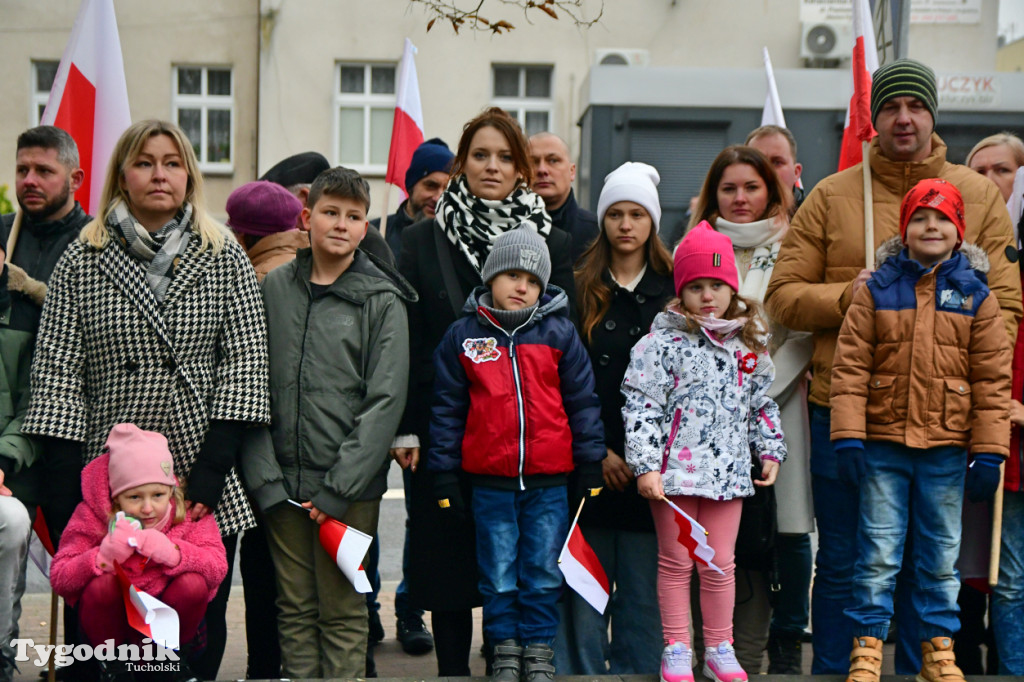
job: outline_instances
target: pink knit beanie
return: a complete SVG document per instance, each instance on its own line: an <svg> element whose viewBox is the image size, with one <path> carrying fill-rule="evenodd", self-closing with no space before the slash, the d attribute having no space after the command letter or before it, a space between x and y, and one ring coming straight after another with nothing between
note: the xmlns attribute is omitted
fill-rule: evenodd
<svg viewBox="0 0 1024 682"><path fill-rule="evenodd" d="M714 230L707 221L702 221L687 233L675 250L674 259L674 277L676 294L680 295L683 288L693 280L706 277L722 280L734 290L738 291L738 273L731 240L725 235Z"/></svg>
<svg viewBox="0 0 1024 682"><path fill-rule="evenodd" d="M113 426L104 448L109 454L108 474L112 499L126 490L139 486L156 483L172 486L177 486L177 480L174 474L173 461L166 438L160 433L142 430L130 423L124 423Z"/></svg>

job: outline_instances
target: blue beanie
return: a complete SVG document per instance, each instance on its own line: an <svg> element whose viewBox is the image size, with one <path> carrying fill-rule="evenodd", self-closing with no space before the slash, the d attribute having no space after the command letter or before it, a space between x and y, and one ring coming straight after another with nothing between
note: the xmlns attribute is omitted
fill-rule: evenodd
<svg viewBox="0 0 1024 682"><path fill-rule="evenodd" d="M439 138L432 138L419 145L411 157L410 164L405 176L405 183L406 191L410 193L414 185L429 174L439 171L448 172L451 166L454 156L444 141Z"/></svg>

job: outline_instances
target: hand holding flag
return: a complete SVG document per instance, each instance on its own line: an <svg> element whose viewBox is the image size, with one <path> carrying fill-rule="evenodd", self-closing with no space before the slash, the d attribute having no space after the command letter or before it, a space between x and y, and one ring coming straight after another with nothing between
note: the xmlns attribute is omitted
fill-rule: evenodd
<svg viewBox="0 0 1024 682"><path fill-rule="evenodd" d="M372 588L366 575L362 562L372 541L372 537L333 518L329 518L319 524L319 538L321 545L358 592L364 594L370 592ZM287 501L304 511L308 509L301 504L292 500Z"/></svg>

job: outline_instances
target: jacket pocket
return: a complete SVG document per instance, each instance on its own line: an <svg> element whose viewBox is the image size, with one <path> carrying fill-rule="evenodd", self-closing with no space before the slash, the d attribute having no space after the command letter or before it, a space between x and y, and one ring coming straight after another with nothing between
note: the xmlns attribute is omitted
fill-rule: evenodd
<svg viewBox="0 0 1024 682"><path fill-rule="evenodd" d="M969 430L969 419L971 411L971 388L969 382L962 378L945 378L944 425L948 430L961 432Z"/></svg>
<svg viewBox="0 0 1024 682"><path fill-rule="evenodd" d="M893 375L875 375L870 378L866 414L866 422L876 424L886 424L896 422L899 416L896 409L896 384L897 377Z"/></svg>

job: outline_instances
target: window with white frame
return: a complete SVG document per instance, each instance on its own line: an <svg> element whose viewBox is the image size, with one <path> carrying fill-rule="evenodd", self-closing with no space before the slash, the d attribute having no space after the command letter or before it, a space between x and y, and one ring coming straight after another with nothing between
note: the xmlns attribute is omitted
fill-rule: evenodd
<svg viewBox="0 0 1024 682"><path fill-rule="evenodd" d="M233 171L233 119L234 109L232 71L230 67L181 66L173 68L172 106L174 119L190 139L202 172L226 173Z"/></svg>
<svg viewBox="0 0 1024 682"><path fill-rule="evenodd" d="M492 104L504 109L515 118L528 136L541 132L550 130L553 110L553 67L548 65L492 65Z"/></svg>
<svg viewBox="0 0 1024 682"><path fill-rule="evenodd" d="M395 102L397 68L395 64L349 63L339 63L336 72L335 102L336 158L338 163L362 173L383 175L386 171L392 130Z"/></svg>
<svg viewBox="0 0 1024 682"><path fill-rule="evenodd" d="M31 98L32 110L30 118L31 127L38 126L42 118L57 71L59 65L59 61L32 61L32 94Z"/></svg>

